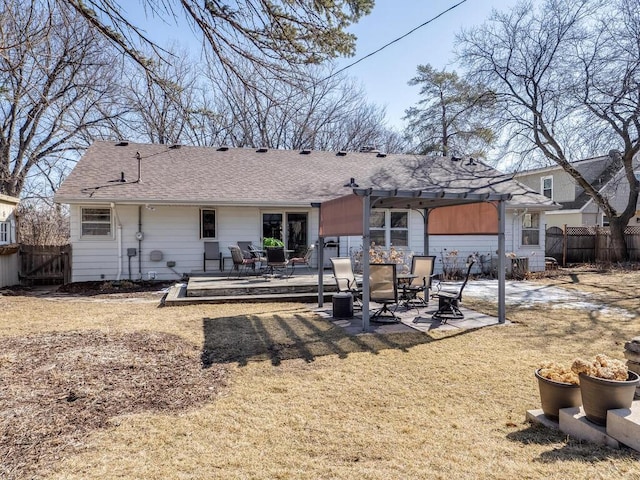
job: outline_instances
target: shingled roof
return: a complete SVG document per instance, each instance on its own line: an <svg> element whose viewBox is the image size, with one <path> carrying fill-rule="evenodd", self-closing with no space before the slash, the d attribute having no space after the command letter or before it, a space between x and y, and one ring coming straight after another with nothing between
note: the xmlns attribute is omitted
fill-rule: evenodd
<svg viewBox="0 0 640 480"><path fill-rule="evenodd" d="M554 207L554 203L504 174L476 160L437 156L387 155L376 152L349 152L303 151L215 147L175 146L97 141L88 149L57 192L55 198L58 203L102 203L106 202L164 204L207 205L306 206L350 193L354 188L348 185L352 177L360 188L384 188L419 189L432 192L512 194L511 205Z"/></svg>

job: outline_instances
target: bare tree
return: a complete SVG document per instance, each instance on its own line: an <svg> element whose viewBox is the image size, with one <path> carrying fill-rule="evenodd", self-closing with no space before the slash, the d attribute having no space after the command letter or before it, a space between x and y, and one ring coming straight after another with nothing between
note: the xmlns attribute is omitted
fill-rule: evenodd
<svg viewBox="0 0 640 480"><path fill-rule="evenodd" d="M336 150L356 150L365 145L374 145L388 148L392 151L399 151L402 146L401 136L385 126L385 110L367 101L363 90L355 85L354 81L343 76L327 78L326 72L315 68L307 68L299 77L292 73L288 81L266 75L262 72L254 70L250 76L256 88L247 89L242 81L225 77L224 73L212 71L210 75L211 83L221 89L216 101L216 109L222 124L226 125L227 139L230 145L274 148ZM253 67L249 64L244 64L247 71Z"/></svg>
<svg viewBox="0 0 640 480"><path fill-rule="evenodd" d="M159 144L180 143L191 137L190 133L192 116L196 116L201 109L199 102L200 95L196 67L185 50L173 53L174 61L170 63L159 63L154 67L156 80L152 80L145 72L134 65L129 67L126 75L129 79L122 87L122 95L129 109L126 115L119 116L111 127L118 137Z"/></svg>
<svg viewBox="0 0 640 480"><path fill-rule="evenodd" d="M348 26L370 12L374 4L373 0L307 1L273 0L240 0L236 1L202 0L140 0L149 16L177 20L184 17L194 32L199 32L207 46L206 51L210 59L223 66L226 72L248 81L242 69L237 68L237 58L245 58L257 67L274 72L287 72L291 65L319 64L338 55L352 55L355 50L355 35L345 32ZM146 35L143 30L128 18L121 8L122 2L117 0L56 0L75 8L88 24L143 67L154 77L155 73L148 63L148 58L140 52L140 48L151 48L159 55L166 58L166 52Z"/></svg>
<svg viewBox="0 0 640 480"><path fill-rule="evenodd" d="M33 0L17 4L10 0L2 0L0 14L0 73L0 93L3 98L0 108L0 192L14 196L29 194L40 198L51 194L68 168L68 162L83 145L83 135L90 135L99 129L118 113L115 102L117 90L113 56L109 55L109 47L82 23L78 23L77 15L67 9L50 8L49 1ZM30 175L41 181L29 183Z"/></svg>
<svg viewBox="0 0 640 480"><path fill-rule="evenodd" d="M609 218L615 262L629 258L623 231L636 211L640 185L634 173L634 158L640 149L640 22L637 0L618 0L607 2L599 0L546 0L542 2L523 2L508 13L494 12L488 23L464 33L459 36L461 57L476 80L489 85L496 94L502 108L501 119L514 143L518 144L523 155L539 153L568 172ZM617 210L610 200L583 177L571 162L589 154L601 153L607 151L618 151L626 185L626 204Z"/></svg>
<svg viewBox="0 0 640 480"><path fill-rule="evenodd" d="M420 86L421 99L416 106L406 110L405 119L409 121L406 132L417 153L424 154L439 152L446 156L451 153L475 156L484 156L495 140L495 133L488 125L489 116L495 105L495 97L491 91L479 84L474 84L458 76L455 71L437 70L428 64L417 66L417 76L409 80L409 85Z"/></svg>

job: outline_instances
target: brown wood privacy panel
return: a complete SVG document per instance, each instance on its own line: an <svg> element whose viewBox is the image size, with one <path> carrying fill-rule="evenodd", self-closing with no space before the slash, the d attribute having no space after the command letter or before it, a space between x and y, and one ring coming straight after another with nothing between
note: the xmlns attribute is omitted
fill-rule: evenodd
<svg viewBox="0 0 640 480"><path fill-rule="evenodd" d="M324 237L331 236L352 236L362 235L363 221L363 198L353 194L342 197L321 203L320 214L320 236Z"/></svg>
<svg viewBox="0 0 640 480"><path fill-rule="evenodd" d="M498 234L498 211L495 204L484 202L464 205L436 208L430 212L429 217L428 231L429 235L450 234L457 235L467 234Z"/></svg>

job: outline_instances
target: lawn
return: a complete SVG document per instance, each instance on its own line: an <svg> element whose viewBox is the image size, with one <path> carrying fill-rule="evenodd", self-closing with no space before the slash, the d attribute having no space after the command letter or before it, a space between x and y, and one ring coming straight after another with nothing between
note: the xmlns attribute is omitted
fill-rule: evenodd
<svg viewBox="0 0 640 480"><path fill-rule="evenodd" d="M349 336L300 304L196 305L158 309L158 296L37 297L28 295L0 296L0 425L0 478L99 479L131 478L158 479L429 479L436 478L548 479L640 479L640 454L625 448L617 450L585 443L525 422L525 410L540 407L534 370L544 360L568 361L602 352L622 359L624 342L639 334L640 303L635 286L640 282L640 271L611 273L579 272L536 281L589 292L592 300L626 310L628 315L609 315L600 311L541 305L507 309L508 324L438 338L421 333ZM494 312L495 304L465 300L465 306Z"/></svg>

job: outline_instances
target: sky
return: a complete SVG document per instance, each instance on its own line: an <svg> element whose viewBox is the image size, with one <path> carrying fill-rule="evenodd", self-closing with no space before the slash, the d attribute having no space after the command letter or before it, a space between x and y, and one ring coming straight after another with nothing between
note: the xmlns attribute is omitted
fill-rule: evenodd
<svg viewBox="0 0 640 480"><path fill-rule="evenodd" d="M504 11L514 6L518 0L375 0L375 5L371 14L363 18L348 30L358 37L355 57L337 59L336 66L342 68L375 51L386 44L398 38L457 4L461 3L452 10L374 55L349 68L344 72L362 84L369 101L386 108L388 125L402 131L404 111L419 102L419 86L409 86L408 81L415 76L418 65L428 63L437 68L455 69L453 52L455 36L462 29L481 24L488 18L492 10ZM134 3L123 2L125 8L130 14L134 24L143 25L153 38L166 45L176 42L180 45L200 49L200 42L184 29L158 19L145 18L142 9Z"/></svg>
<svg viewBox="0 0 640 480"><path fill-rule="evenodd" d="M389 125L401 129L404 124L402 118L406 109L419 102L419 86L409 86L408 81L416 75L418 65L430 64L435 67L455 70L453 53L455 36L463 28L469 28L481 24L488 19L493 9L504 11L514 6L518 0L468 0L457 7L399 41L345 71L361 82L370 100L386 108ZM387 43L401 36L460 2L462 0L376 0L373 12L348 30L358 36L356 56L338 62L338 66L345 66L375 51Z"/></svg>

